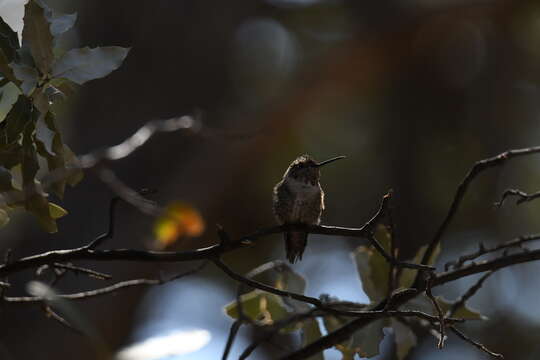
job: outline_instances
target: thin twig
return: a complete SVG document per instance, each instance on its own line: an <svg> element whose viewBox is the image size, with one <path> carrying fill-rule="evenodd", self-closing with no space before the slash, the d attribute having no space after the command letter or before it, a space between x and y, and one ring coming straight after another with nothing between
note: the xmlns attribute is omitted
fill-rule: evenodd
<svg viewBox="0 0 540 360"><path fill-rule="evenodd" d="M108 280L112 278L112 276L104 273L98 272L94 270L81 267L68 263L54 263L53 266L54 268L58 268L71 271L76 274L83 274L102 280Z"/></svg>
<svg viewBox="0 0 540 360"><path fill-rule="evenodd" d="M437 301L433 295L431 290L433 279L433 274L429 274L428 281L427 279L425 293L432 303L434 308L438 314L439 320L439 340L437 346L440 350L444 347L445 337L446 339L445 330L445 319L444 314L440 306Z"/></svg>
<svg viewBox="0 0 540 360"><path fill-rule="evenodd" d="M111 198L109 203L108 216L108 227L106 232L100 235L95 238L89 243L85 246L89 249L94 249L101 245L105 240L113 238L115 229L116 210L119 202L125 199L119 196L115 196ZM151 189L143 188L136 192L140 202L144 202L144 204L154 204L149 200L145 199L143 196L157 192ZM133 193L129 192L129 197L132 198L131 194Z"/></svg>
<svg viewBox="0 0 540 360"><path fill-rule="evenodd" d="M516 205L534 200L540 197L540 191L535 193L529 194L517 189L507 189L502 195L501 200L497 202L494 203L494 206L499 208L503 205L507 197L514 196L519 198L516 201Z"/></svg>
<svg viewBox="0 0 540 360"><path fill-rule="evenodd" d="M54 296L61 299L76 300L85 300L108 294L113 293L121 289L132 287L143 286L159 285L170 282L195 273L201 270L207 263L204 263L195 268L171 277L168 279L135 279L123 281L117 283L109 286L97 289L81 292L69 294L57 294ZM44 301L44 298L40 296L26 296L24 297L4 297L3 300L9 303L25 303L40 302Z"/></svg>
<svg viewBox="0 0 540 360"><path fill-rule="evenodd" d="M495 252L497 251L514 247L522 247L524 243L540 240L540 234L532 234L530 235L523 235L519 237L503 243L496 246L492 248L486 248L480 241L478 250L470 254L460 256L458 260L447 262L445 265L445 272L451 267L455 269L459 268L467 261L471 261L486 254Z"/></svg>
<svg viewBox="0 0 540 360"><path fill-rule="evenodd" d="M389 206L388 213L388 223L390 238L390 255L393 260L390 264L388 276L388 282L387 297L391 296L397 285L397 274L395 262L397 261L397 243L396 239L397 235L396 226L393 215L393 210L392 206Z"/></svg>
<svg viewBox="0 0 540 360"><path fill-rule="evenodd" d="M411 310L381 310L351 311L328 308L318 309L322 313L317 312L316 315L319 316L336 315L340 316L351 317L374 320L376 319L393 317L404 318L414 317L429 321L432 324L440 324L441 320L440 316L434 316L421 311ZM461 323L466 321L466 319L449 317L450 318L444 318L443 323Z"/></svg>
<svg viewBox="0 0 540 360"><path fill-rule="evenodd" d="M85 335L82 331L75 327L71 324L63 317L53 310L49 305L45 304L44 305L44 310L48 318L49 317L50 317L58 322L70 330L80 335Z"/></svg>
<svg viewBox="0 0 540 360"><path fill-rule="evenodd" d="M436 286L444 284L466 276L472 275L489 271L493 271L515 265L535 261L540 260L540 249L536 249L538 250L524 251L515 254L505 255L492 259L479 262L475 262L457 269L437 274L432 285Z"/></svg>
<svg viewBox="0 0 540 360"><path fill-rule="evenodd" d="M107 287L81 292L70 294L58 294L57 297L62 299L75 300L84 300L112 293L124 288L146 285L144 286L153 285L158 285L162 283L160 279L134 279L132 280L122 281ZM17 303L40 302L44 300L42 297L32 296L27 296L25 297L4 297L3 300L9 303Z"/></svg>
<svg viewBox="0 0 540 360"><path fill-rule="evenodd" d="M484 352L495 358L502 359L505 357L501 354L493 352L485 347L484 345L471 339L459 330L454 326L449 326L449 329L460 338Z"/></svg>
<svg viewBox="0 0 540 360"><path fill-rule="evenodd" d="M484 282L488 277L494 273L494 270L486 273L472 286L455 302L454 302L450 308L447 312L446 316L450 317L454 315L471 297L475 295L477 291L481 288Z"/></svg>
<svg viewBox="0 0 540 360"><path fill-rule="evenodd" d="M103 241L107 239L111 239L114 235L115 223L115 211L118 203L120 202L121 198L117 196L115 196L110 200L108 213L109 217L108 228L106 232L98 236L90 242L87 246L90 249L94 249L104 242Z"/></svg>
<svg viewBox="0 0 540 360"><path fill-rule="evenodd" d="M289 298L304 302L314 305L318 307L323 307L322 303L319 299L298 294L282 290L276 288L262 283L248 278L241 275L235 272L219 259L214 259L213 261L215 265L219 268L231 278L248 286L288 298Z"/></svg>

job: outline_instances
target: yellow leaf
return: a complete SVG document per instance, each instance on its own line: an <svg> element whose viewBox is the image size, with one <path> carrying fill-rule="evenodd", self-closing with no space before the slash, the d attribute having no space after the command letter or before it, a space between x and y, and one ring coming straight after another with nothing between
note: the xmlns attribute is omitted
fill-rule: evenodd
<svg viewBox="0 0 540 360"><path fill-rule="evenodd" d="M68 214L68 212L64 209L58 205L49 202L49 212L51 216L53 219L57 219L62 217Z"/></svg>
<svg viewBox="0 0 540 360"><path fill-rule="evenodd" d="M165 247L172 244L182 237L195 237L199 236L204 232L205 226L203 218L197 210L191 206L187 204L179 202L174 202L167 207L162 215L157 220L154 227L154 231L157 241L158 247Z"/></svg>

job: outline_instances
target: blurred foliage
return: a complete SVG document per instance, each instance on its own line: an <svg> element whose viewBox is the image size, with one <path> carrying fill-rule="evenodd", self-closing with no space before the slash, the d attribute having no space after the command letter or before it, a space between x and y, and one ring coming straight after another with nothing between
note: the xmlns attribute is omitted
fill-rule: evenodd
<svg viewBox="0 0 540 360"><path fill-rule="evenodd" d="M8 222L10 210L21 207L36 216L45 230L52 233L57 231L56 219L67 213L57 205L49 202L48 190L52 191L58 198L63 199L66 183L74 187L82 178L82 173L77 167L75 155L63 141L61 133L56 123L54 105L72 93L76 83L80 85L91 80L104 77L119 67L127 55L129 49L118 47L106 47L73 49L65 52L55 46L60 36L74 26L77 14L63 14L51 9L42 0L31 0L24 5L24 25L21 45L17 33L0 17L0 95L6 94L15 99L14 103L3 102L0 113L8 114L0 121L0 133L1 215L0 226ZM45 168L44 162L49 172L56 174L48 188L44 188L37 175Z"/></svg>
<svg viewBox="0 0 540 360"><path fill-rule="evenodd" d="M199 211L190 205L180 202L174 202L169 204L161 216L156 221L154 228L154 232L156 240L154 246L160 249L164 248L174 243L182 237L198 237L205 231L205 223Z"/></svg>

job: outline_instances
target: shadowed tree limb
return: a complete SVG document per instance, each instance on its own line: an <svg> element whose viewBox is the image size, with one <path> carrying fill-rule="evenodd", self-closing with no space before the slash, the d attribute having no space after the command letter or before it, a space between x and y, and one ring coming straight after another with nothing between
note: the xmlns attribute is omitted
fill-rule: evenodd
<svg viewBox="0 0 540 360"><path fill-rule="evenodd" d="M519 237L503 243L496 246L492 248L486 248L481 242L479 245L479 249L473 253L460 256L458 260L447 262L445 265L445 271L448 271L451 267L455 269L462 267L466 261L471 261L486 254L495 252L501 250L506 250L515 247L519 248L523 248L523 244L533 241L540 240L540 234L532 234L530 235L523 235Z"/></svg>
<svg viewBox="0 0 540 360"><path fill-rule="evenodd" d="M432 302L433 306L437 313L439 318L439 340L437 346L440 350L444 347L445 337L446 337L445 332L445 318L441 308L434 296L433 296L431 291L433 279L434 274L429 274L428 279L426 283L426 288L425 292L427 296L430 300Z"/></svg>
<svg viewBox="0 0 540 360"><path fill-rule="evenodd" d="M101 280L108 280L112 278L111 275L99 272L93 270L78 266L68 263L54 263L52 267L55 269L61 269L65 271L70 271L76 274L83 274L88 276L94 278Z"/></svg>
<svg viewBox="0 0 540 360"><path fill-rule="evenodd" d="M319 299L303 295L282 290L276 288L262 283L248 278L241 275L235 272L219 259L213 260L214 264L230 277L235 280L251 287L259 289L268 292L281 296L308 303L314 305L318 307L323 307L323 303Z"/></svg>
<svg viewBox="0 0 540 360"><path fill-rule="evenodd" d="M493 352L488 349L482 344L471 339L459 330L454 326L449 326L450 330L460 338L466 342L472 345L491 356L495 358L502 359L504 359L504 355Z"/></svg>
<svg viewBox="0 0 540 360"><path fill-rule="evenodd" d="M56 250L22 258L0 266L0 277L24 270L56 262L62 263L77 260L112 261L166 262L175 262L201 260L217 258L223 254L245 246L252 241L267 236L294 230L300 230L313 234L347 236L368 239L372 244L389 262L401 267L422 270L434 270L431 266L401 262L397 261L385 251L372 234L379 221L383 216L391 195L384 195L379 211L365 225L359 228L339 227L335 226L291 224L271 227L262 229L233 241L229 239L208 247L189 251L178 252L152 251L128 249L100 250L90 248L96 245L95 240L86 245L78 248L62 250Z"/></svg>
<svg viewBox="0 0 540 360"><path fill-rule="evenodd" d="M434 236L429 243L428 247L425 252L421 261L422 264L427 264L439 242L454 218L465 196L469 186L476 177L479 174L485 170L502 165L508 160L513 158L535 154L540 152L540 146L536 146L534 147L510 150L509 150L493 157L481 160L476 162L459 185L457 189L450 207L445 218L437 230ZM415 287L421 279L421 274L419 273L416 278L414 283Z"/></svg>
<svg viewBox="0 0 540 360"><path fill-rule="evenodd" d="M92 290L68 294L57 294L54 296L60 299L75 300L84 300L113 293L125 288L141 286L159 285L179 279L196 273L202 270L206 266L207 262L203 262L202 264L195 268L166 279L161 278L157 279L133 279L119 282L109 286ZM42 302L45 300L43 297L37 296L11 297L5 296L0 300L2 300L8 303L29 303Z"/></svg>
<svg viewBox="0 0 540 360"><path fill-rule="evenodd" d="M513 196L518 198L516 201L516 205L534 200L540 197L540 191L535 193L529 194L517 189L506 189L503 194L500 201L494 203L494 206L499 207L501 207L504 203L507 197Z"/></svg>

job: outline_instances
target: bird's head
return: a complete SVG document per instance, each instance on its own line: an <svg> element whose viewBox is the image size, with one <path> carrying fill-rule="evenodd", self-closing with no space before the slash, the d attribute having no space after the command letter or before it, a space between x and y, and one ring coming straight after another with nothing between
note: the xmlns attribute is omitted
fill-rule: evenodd
<svg viewBox="0 0 540 360"><path fill-rule="evenodd" d="M286 172L284 176L285 177L291 178L297 181L306 183L307 184L315 185L319 182L320 176L320 167L327 164L337 160L345 158L345 156L340 156L326 160L322 162L317 162L307 154L298 157L291 163Z"/></svg>

